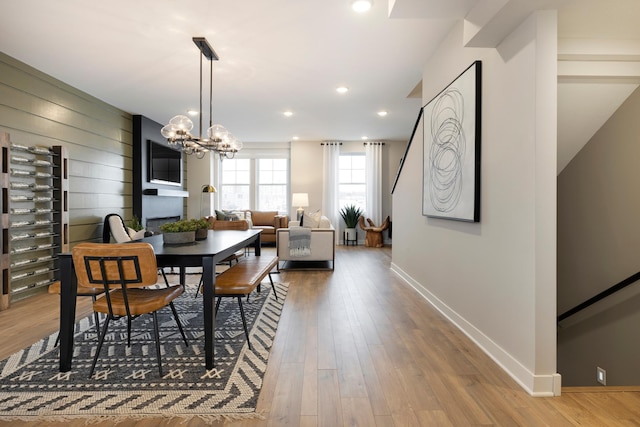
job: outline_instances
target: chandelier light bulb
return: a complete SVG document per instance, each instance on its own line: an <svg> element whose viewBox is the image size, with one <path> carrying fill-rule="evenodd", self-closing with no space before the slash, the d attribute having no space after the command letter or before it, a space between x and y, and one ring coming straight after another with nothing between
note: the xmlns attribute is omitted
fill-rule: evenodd
<svg viewBox="0 0 640 427"><path fill-rule="evenodd" d="M186 116L182 115L177 115L170 120L169 124L174 126L177 130L181 131L190 132L193 128L193 121Z"/></svg>
<svg viewBox="0 0 640 427"><path fill-rule="evenodd" d="M168 124L161 129L161 135L165 138L169 140L171 140L175 139L176 135L176 130L173 124Z"/></svg>
<svg viewBox="0 0 640 427"><path fill-rule="evenodd" d="M219 124L215 124L209 128L207 132L209 138L214 142L219 142L223 140L227 137L228 132L225 127Z"/></svg>

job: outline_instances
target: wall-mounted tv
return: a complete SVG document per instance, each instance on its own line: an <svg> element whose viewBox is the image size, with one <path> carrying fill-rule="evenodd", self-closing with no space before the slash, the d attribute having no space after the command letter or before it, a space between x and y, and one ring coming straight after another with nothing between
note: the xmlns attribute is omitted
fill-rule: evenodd
<svg viewBox="0 0 640 427"><path fill-rule="evenodd" d="M167 145L148 140L148 157L149 161L148 168L148 180L152 183L182 186L182 152L171 148Z"/></svg>

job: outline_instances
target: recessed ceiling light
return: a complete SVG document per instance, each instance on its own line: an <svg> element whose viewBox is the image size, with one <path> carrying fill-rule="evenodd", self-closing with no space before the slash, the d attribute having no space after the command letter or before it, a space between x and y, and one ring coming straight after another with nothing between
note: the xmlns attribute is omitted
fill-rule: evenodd
<svg viewBox="0 0 640 427"><path fill-rule="evenodd" d="M361 139L364 140L368 140L369 139L368 136L362 136Z"/></svg>
<svg viewBox="0 0 640 427"><path fill-rule="evenodd" d="M372 0L353 0L351 4L353 10L359 13L363 13L366 12L371 9L372 5Z"/></svg>
<svg viewBox="0 0 640 427"><path fill-rule="evenodd" d="M292 139L297 141L298 139L299 141L299 137L297 136L293 136Z"/></svg>
<svg viewBox="0 0 640 427"><path fill-rule="evenodd" d="M337 87L336 90L338 93L343 94L349 91L349 88L345 86L339 86L341 87Z"/></svg>
<svg viewBox="0 0 640 427"><path fill-rule="evenodd" d="M291 111L285 111L283 114L288 117L292 116L293 114L293 112Z"/></svg>
<svg viewBox="0 0 640 427"><path fill-rule="evenodd" d="M388 113L389 112L383 110L376 113L381 117L383 117L387 115Z"/></svg>
<svg viewBox="0 0 640 427"><path fill-rule="evenodd" d="M187 109L187 114L191 116L197 116L199 114L197 110L189 109L188 111Z"/></svg>

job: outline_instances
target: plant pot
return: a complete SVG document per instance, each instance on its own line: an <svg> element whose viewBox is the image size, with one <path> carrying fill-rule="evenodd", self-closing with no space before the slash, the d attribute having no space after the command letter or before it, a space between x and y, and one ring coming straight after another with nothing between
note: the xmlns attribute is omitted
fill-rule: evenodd
<svg viewBox="0 0 640 427"><path fill-rule="evenodd" d="M187 231L185 232L167 232L163 233L163 240L165 244L182 244L191 243L195 241L195 231Z"/></svg>
<svg viewBox="0 0 640 427"><path fill-rule="evenodd" d="M354 241L357 239L356 228L346 228L345 233L346 231L346 239L349 241Z"/></svg>
<svg viewBox="0 0 640 427"><path fill-rule="evenodd" d="M203 240L207 239L208 233L208 229L206 228L204 229L199 229L195 231L195 240Z"/></svg>

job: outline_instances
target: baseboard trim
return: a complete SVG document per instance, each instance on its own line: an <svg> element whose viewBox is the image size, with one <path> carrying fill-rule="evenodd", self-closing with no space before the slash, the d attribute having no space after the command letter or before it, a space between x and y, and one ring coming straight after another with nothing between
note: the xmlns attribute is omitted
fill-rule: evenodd
<svg viewBox="0 0 640 427"><path fill-rule="evenodd" d="M549 375L536 375L482 332L438 298L394 263L392 261L391 270L417 292L431 305L451 322L480 348L515 381L533 397L549 397L561 395L561 376L556 373Z"/></svg>

